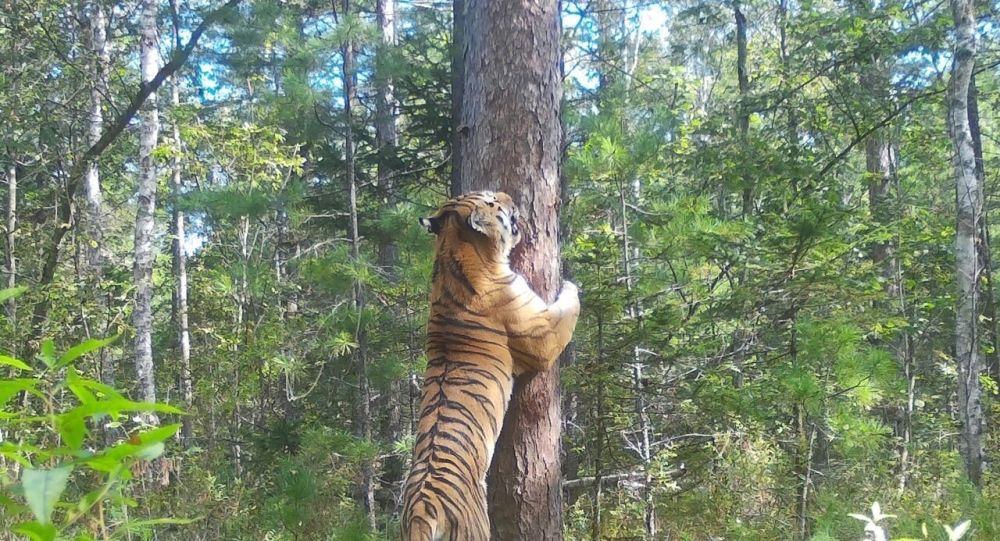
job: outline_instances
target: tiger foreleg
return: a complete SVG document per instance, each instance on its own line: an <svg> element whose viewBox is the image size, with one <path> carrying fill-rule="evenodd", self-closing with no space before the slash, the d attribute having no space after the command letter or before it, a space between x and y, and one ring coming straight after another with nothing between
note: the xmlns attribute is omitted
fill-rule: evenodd
<svg viewBox="0 0 1000 541"><path fill-rule="evenodd" d="M563 283L562 289L555 302L548 305L533 292L529 292L533 299L518 308L517 313L508 318L508 345L515 363L515 370L519 373L529 370L540 371L549 370L571 339L578 319L580 308L577 285L567 281Z"/></svg>

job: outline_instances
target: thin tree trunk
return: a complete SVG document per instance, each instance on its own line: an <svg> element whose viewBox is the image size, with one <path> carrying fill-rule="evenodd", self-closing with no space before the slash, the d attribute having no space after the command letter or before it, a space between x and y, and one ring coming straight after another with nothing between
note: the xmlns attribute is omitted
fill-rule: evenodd
<svg viewBox="0 0 1000 541"><path fill-rule="evenodd" d="M355 174L353 120L352 106L356 99L354 53L354 44L349 36L341 46L343 61L343 109L345 128L345 166L349 199L351 251L354 262L360 262L360 238L358 222L357 189ZM354 417L355 435L368 442L372 436L371 409L370 405L371 395L367 370L367 343L366 331L360 326L361 315L365 307L365 298L363 286L359 280L355 280L352 297L352 302L359 321L356 336L357 347L354 353L355 368L358 380L358 393L355 406ZM374 464L366 459L361 467L361 481L359 487L359 493L363 511L367 518L369 528L374 531L376 526L374 496ZM351 8L350 0L342 0L342 15L346 18Z"/></svg>
<svg viewBox="0 0 1000 541"><path fill-rule="evenodd" d="M799 497L799 537L800 541L804 541L809 538L808 511L808 506L810 490L812 483L812 474L813 470L812 465L817 432L814 426L809 432L808 440L805 444L805 459L803 473L803 480ZM805 414L800 407L799 419L800 419L799 429L801 438L805 439L805 423L804 418Z"/></svg>
<svg viewBox="0 0 1000 541"><path fill-rule="evenodd" d="M989 206L986 202L985 190L986 186L985 168L978 102L978 93L975 72L970 78L968 97L969 123L975 159L975 173L983 193L983 209L980 218L978 246L985 291L983 295L983 312L987 326L988 338L990 347L986 348L986 372L996 380L1000 381L1000 336L998 336L998 328L996 302L993 281L990 232L988 216Z"/></svg>
<svg viewBox="0 0 1000 541"><path fill-rule="evenodd" d="M117 139L135 116L155 94L164 81L185 63L205 31L220 18L238 5L241 0L228 0L225 4L208 13L194 30L182 49L175 54L171 60L142 85L132 97L129 103L103 131L99 140L85 151L79 160L72 165L66 173L64 197L56 200L55 223L50 238L43 250L43 261L36 287L40 290L51 285L59 262L61 243L71 224L74 211L73 202L84 175L85 165L101 156ZM31 326L31 337L28 341L24 358L32 358L40 340L50 305L49 297L43 294L32 309Z"/></svg>
<svg viewBox="0 0 1000 541"><path fill-rule="evenodd" d="M737 66L738 86L740 97L738 108L737 123L740 138L746 152L749 152L748 145L749 124L750 110L747 102L749 93L749 81L747 67L747 40L746 19L741 9L741 2L737 0L734 3L734 15L736 24L737 60ZM748 175L743 175L742 214L748 217L752 210L753 186L752 188L753 179Z"/></svg>
<svg viewBox="0 0 1000 541"><path fill-rule="evenodd" d="M101 188L98 159L94 158L85 163L83 187L84 202L83 233L86 281L89 291L93 292L95 301L94 315L86 322L88 335L96 334L102 337L108 334L108 320L109 300L103 285L106 246L103 237L104 221L103 196ZM100 140L104 127L103 102L108 93L108 72L110 61L106 32L107 19L103 3L98 0L90 4L88 14L90 24L91 66L91 80L89 122L87 144L93 146ZM114 363L105 347L97 353L101 381L108 385L114 385L116 377Z"/></svg>
<svg viewBox="0 0 1000 541"><path fill-rule="evenodd" d="M175 320L177 327L180 358L180 384L184 408L189 413L193 404L193 385L191 372L189 320L188 315L188 299L187 266L185 247L186 243L186 234L185 215L179 205L182 192L182 167L180 155L182 150L182 142L179 123L174 122L172 128L174 154L171 163L171 185L173 200L172 206L174 231L175 236L173 244L175 300ZM190 414L181 418L182 426L181 433L184 446L192 445L193 435L192 418ZM177 0L171 0L171 7L173 18L173 34L176 47L180 47L180 24ZM171 106L176 109L180 104L180 82L176 73L171 78Z"/></svg>
<svg viewBox="0 0 1000 541"><path fill-rule="evenodd" d="M973 0L951 0L956 32L955 50L947 96L949 133L953 144L953 162L956 178L957 221L956 234L956 279L958 286L958 296L956 309L955 352L958 369L958 386L960 434L960 450L969 480L978 487L981 483L983 456L982 432L984 424L979 377L981 371L980 348L977 326L980 309L978 285L980 277L976 239L982 205L982 188L976 175L975 153L969 121L968 96L977 47Z"/></svg>
<svg viewBox="0 0 1000 541"><path fill-rule="evenodd" d="M869 206L874 226L883 229L891 228L896 217L896 204L893 199L892 188L898 186L894 145L889 129L883 128L873 132L865 141L865 155ZM898 488L903 491L908 482L910 463L910 447L912 436L912 419L915 402L915 376L912 339L908 331L903 330L891 345L893 355L902 369L907 386L906 401L897 416L894 435L899 439L897 446L898 463L896 469ZM871 245L871 259L876 268L880 269L884 282L884 290L889 304L885 307L903 317L907 316L906 295L904 290L900 262L896 255L896 240L880 240ZM861 77L864 86L879 94L887 94L890 86L888 67L883 59L877 54L873 54ZM878 16L869 3L861 3L859 7L864 17Z"/></svg>
<svg viewBox="0 0 1000 541"><path fill-rule="evenodd" d="M644 510L644 523L646 538L651 540L656 538L655 507L652 490L651 462L652 458L650 421L646 411L646 404L643 387L643 361L639 346L635 345L632 349L631 369L632 383L635 405L640 427L639 441L636 446L645 477L643 490ZM622 256L625 286L629 296L634 298L635 273L640 253L638 247L632 246L629 234L628 207L629 195L622 189L620 196L622 223ZM629 301L626 311L626 316L635 323L640 318L641 308L637 300ZM632 182L631 191L632 204L639 205L640 184L637 176Z"/></svg>
<svg viewBox="0 0 1000 541"><path fill-rule="evenodd" d="M452 0L453 23L452 28L451 72L451 107L452 123L451 156L452 171L450 177L450 195L454 197L463 194L462 174L464 146L467 133L463 133L463 113L465 78L465 54L467 45L465 40L466 12L466 0Z"/></svg>
<svg viewBox="0 0 1000 541"><path fill-rule="evenodd" d="M236 289L236 312L232 336L240 338L230 343L230 350L234 356L239 349L241 340L246 343L249 335L249 326L246 322L249 318L249 297L248 274L249 260L251 252L249 231L250 223L248 216L244 215L239 217L238 235L240 272ZM244 470L243 465L242 445L238 435L241 433L242 420L241 393L242 372L238 367L234 373L234 381L232 385L234 392L234 403L230 428L231 436L231 445L234 467L237 476L242 476Z"/></svg>
<svg viewBox="0 0 1000 541"><path fill-rule="evenodd" d="M379 150L378 172L379 185L383 192L383 203L389 208L395 208L399 200L396 190L394 165L399 142L397 106L394 95L394 80L382 62L378 80L377 95L376 144ZM386 413L382 440L391 443L400 441L403 436L402 418L403 382L395 379L388 383L388 390L384 395L382 408ZM396 45L396 0L376 0L376 20L381 36L381 49L376 53L378 60L390 55ZM383 506L387 512L392 512L397 504L405 468L404 456L392 454L386 458L383 468L382 481L386 495ZM378 264L393 285L398 282L399 248L391 237L380 242L378 250Z"/></svg>
<svg viewBox="0 0 1000 541"><path fill-rule="evenodd" d="M156 93L152 93L144 104L141 112L139 162L139 173L134 241L135 259L134 265L135 301L133 320L136 335L134 347L135 365L139 386L139 394L142 401L155 402L156 398L152 345L152 302L153 290L152 275L155 253L153 244L154 238L157 180L157 166L153 153L158 141L159 121ZM140 67L143 84L149 84L156 75L159 67L157 22L158 2L154 0L143 0L140 22ZM146 414L148 422L157 423L156 415Z"/></svg>
<svg viewBox="0 0 1000 541"><path fill-rule="evenodd" d="M465 74L462 134L461 192L477 189L499 189L515 197L527 225L521 244L512 255L512 264L542 298L551 301L559 289L559 160L561 153L560 105L562 90L560 71L560 12L557 0L528 0L514 4L481 0L469 0L466 5L465 32ZM546 373L526 374L518 379L496 450L490 474L489 494L490 512L494 539L509 541L547 541L562 538L562 496L560 484L560 403L557 366Z"/></svg>
<svg viewBox="0 0 1000 541"><path fill-rule="evenodd" d="M789 0L779 0L776 20L779 32L779 53L781 65L781 81L780 85L783 93L791 92L789 81L791 77L790 54L787 36ZM787 104L786 135L786 142L789 147L794 150L798 143L798 120L796 112L796 105L791 97L785 100ZM792 184L793 192L797 189L793 176Z"/></svg>
<svg viewBox="0 0 1000 541"><path fill-rule="evenodd" d="M12 152L9 156L10 162L6 168L7 194L6 223L5 240L6 288L15 288L17 284L17 263L15 250L16 242L17 218L17 190L18 186L16 158ZM12 327L16 329L17 318L16 313L16 299L12 298L7 303L7 315Z"/></svg>
<svg viewBox="0 0 1000 541"><path fill-rule="evenodd" d="M604 382L600 381L596 387L595 408L595 433L593 447L594 482L591 505L591 541L600 541L602 537L602 502L604 466L603 461L603 455L606 433L604 403ZM597 317L597 363L600 368L599 373L603 378L604 374L604 331L603 314L598 310Z"/></svg>
<svg viewBox="0 0 1000 541"><path fill-rule="evenodd" d="M378 173L379 185L384 189L388 199L397 200L394 193L394 162L399 140L397 106L394 94L394 80L385 65L381 64L381 71L378 75L378 81L376 109L376 137L380 158L378 162ZM395 0L376 0L376 21L380 30L381 40L381 52L387 56L396 46L396 11Z"/></svg>
<svg viewBox="0 0 1000 541"><path fill-rule="evenodd" d="M562 405L562 422L564 439L572 438L571 434L583 435L584 431L579 423L581 390L568 387L563 394ZM577 450L571 445L569 449L564 449L562 472L563 479L579 479L583 456L583 452ZM575 341L570 341L560 359L560 371L577 364L577 350ZM560 177L560 198L564 201L568 200L570 195L569 177L561 172ZM572 507L581 493L580 491L568 490L563 482L564 496L567 507ZM571 233L566 220L561 220L560 229L560 244L564 244L571 239ZM562 125L561 161L565 159L568 149L565 125L565 119L561 117ZM568 261L564 260L562 264L562 276L564 280L573 281L573 270ZM561 63L561 71L565 65Z"/></svg>
<svg viewBox="0 0 1000 541"><path fill-rule="evenodd" d="M643 389L643 360L640 346L636 344L632 349L631 370L632 388L639 425L639 439L635 446L644 474L644 483L642 492L644 507L644 524L646 539L655 539L657 534L655 507L653 499L651 467L652 454L651 437L652 430ZM639 176L633 173L628 180L628 187L623 183L619 192L620 200L623 272L626 289L631 298L626 308L626 317L641 327L641 306L634 296L637 267L641 254L637 245L632 244L629 232L630 223L628 216L629 204L639 206L641 191L641 182ZM631 91L639 56L639 45L642 35L637 27L634 32L635 36L630 45L626 19L622 15L615 17L618 23L614 26L620 29L625 37L624 106L628 107L631 103ZM623 133L630 135L632 131L626 111L622 111L620 117ZM604 40L613 43L612 39Z"/></svg>

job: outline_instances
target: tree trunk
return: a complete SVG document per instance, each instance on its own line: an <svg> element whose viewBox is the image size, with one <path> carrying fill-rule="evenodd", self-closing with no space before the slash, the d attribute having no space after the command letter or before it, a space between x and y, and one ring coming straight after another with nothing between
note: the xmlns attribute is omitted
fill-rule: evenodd
<svg viewBox="0 0 1000 541"><path fill-rule="evenodd" d="M152 274L155 255L153 243L157 185L157 166L153 153L158 141L159 123L156 93L152 93L143 105L140 117L139 174L137 193L137 208L134 237L135 259L134 263L135 305L133 315L133 323L136 333L134 346L135 364L139 387L140 399L147 402L155 402L156 396L152 349L152 301L153 291ZM157 20L158 3L154 0L143 0L140 24L140 67L143 84L149 84L159 70ZM152 423L157 423L156 415L148 414L145 418Z"/></svg>
<svg viewBox="0 0 1000 541"><path fill-rule="evenodd" d="M349 193L350 231L352 260L360 262L360 238L358 222L357 189L355 174L353 121L352 107L356 99L354 53L354 44L349 36L341 46L343 61L343 109L345 128L345 164L347 188ZM367 441L372 437L371 409L370 405L371 395L367 370L367 343L366 331L359 324L356 337L358 346L354 352L354 358L358 381L358 393L355 406L354 417L355 436ZM376 527L374 497L374 464L366 458L361 466L361 481L359 487L359 494L363 511L367 518L369 528L374 531ZM360 322L365 305L364 289L360 280L355 280L352 296L352 303ZM350 12L351 7L350 0L342 0L342 15L346 17Z"/></svg>
<svg viewBox="0 0 1000 541"><path fill-rule="evenodd" d="M791 90L790 80L792 79L790 64L790 53L787 36L789 0L779 0L777 14L777 24L779 32L779 51L781 70L780 86L783 94L789 94ZM798 121L796 111L796 105L791 98L785 100L787 113L786 124L786 143L791 149L795 149L798 142ZM796 190L794 176L792 182L793 191Z"/></svg>
<svg viewBox="0 0 1000 541"><path fill-rule="evenodd" d="M9 156L10 162L6 168L7 194L5 244L6 288L15 288L17 283L17 266L15 250L17 222L17 175L16 158L12 152ZM7 315L12 327L16 329L16 299L12 298L7 303Z"/></svg>
<svg viewBox="0 0 1000 541"><path fill-rule="evenodd" d="M560 132L559 109L562 91L560 72L560 20L557 0L524 0L515 4L478 0L468 0L466 8L464 104L462 114L462 135L461 192L477 189L500 189L515 198L527 226L522 241L512 255L512 265L541 297L551 302L560 286L558 237ZM557 365L551 371L524 375L517 380L490 472L489 500L493 539L542 541L561 539L562 503L560 484L560 403Z"/></svg>
<svg viewBox="0 0 1000 541"><path fill-rule="evenodd" d="M399 142L397 106L394 94L394 81L389 70L381 67L378 77L377 95L376 144L378 148L377 174L383 195L383 203L389 208L395 208L399 200L394 176L397 150ZM381 440L391 443L400 441L403 436L402 417L403 381L391 380L382 400L386 416ZM393 453L386 458L382 471L383 499L384 511L392 513L395 508L405 472L405 460L401 455ZM377 63L391 52L396 46L396 0L376 0L376 19L381 35L381 47L376 54ZM398 282L399 249L394 239L384 236L378 248L378 264L393 285Z"/></svg>
<svg viewBox="0 0 1000 541"><path fill-rule="evenodd" d="M376 136L379 153L378 168L379 184L387 195L387 199L398 200L394 193L394 171L395 155L399 142L397 106L394 94L394 81L388 69L380 65L381 69L378 78L376 110ZM381 51L385 56L396 47L396 9L395 0L376 0L376 20L380 30L381 40Z"/></svg>
<svg viewBox="0 0 1000 541"><path fill-rule="evenodd" d="M155 100L155 93L165 80L185 63L205 31L221 17L235 8L242 0L228 0L225 4L208 13L194 30L182 49L161 70L143 75L144 82L130 100L126 108L118 114L102 133L100 139L86 150L78 161L67 171L64 196L56 201L55 222L50 238L43 250L43 261L36 288L43 289L52 284L59 261L62 240L68 231L73 218L74 208L73 201L82 181L85 165L101 156L124 131L138 112L145 107L150 99ZM25 349L25 358L32 358L44 331L44 324L50 305L49 297L43 294L32 309L31 326L31 336ZM155 12L152 17L154 30L153 34L155 47Z"/></svg>
<svg viewBox="0 0 1000 541"><path fill-rule="evenodd" d="M100 182L98 159L94 158L84 164L83 194L84 198L83 235L85 262L85 280L95 299L94 314L86 320L87 335L105 337L108 333L108 297L102 285L106 258L103 231L105 226L102 189ZM100 140L104 127L102 103L108 94L108 67L110 63L106 32L107 19L102 1L93 1L87 13L90 22L91 70L90 108L87 144L93 146ZM114 385L116 377L114 364L106 347L97 353L101 382L110 385Z"/></svg>
<svg viewBox="0 0 1000 541"><path fill-rule="evenodd" d="M186 241L185 215L179 206L182 189L182 166L180 156L182 149L182 142L179 123L174 122L172 128L174 154L171 163L171 187L173 199L172 205L174 236L173 246L175 299L174 308L174 318L177 328L180 359L180 386L185 411L191 412L193 403L193 386L190 359L190 339L188 309L187 265L185 249ZM184 415L181 420L182 424L181 434L184 447L192 445L193 436L192 415ZM175 47L180 47L180 24L177 0L171 0L171 7L173 18L173 31ZM180 103L180 82L176 73L171 78L171 105L176 109Z"/></svg>
<svg viewBox="0 0 1000 541"><path fill-rule="evenodd" d="M897 186L896 159L892 137L889 129L883 128L873 132L865 141L865 157L869 206L873 225L882 230L892 228L898 212L892 193L893 187ZM898 463L896 469L898 487L902 492L908 482L910 462L910 446L912 438L912 420L915 403L915 390L916 376L913 356L912 337L908 331L904 330L891 343L892 353L902 370L907 386L906 400L897 416L894 429L898 441L897 448ZM895 256L897 240L879 240L870 247L872 263L881 271L887 302L884 308L902 317L907 317L907 305L899 259ZM860 78L864 87L873 91L876 96L888 96L891 84L888 67L879 54L873 53ZM876 17L880 15L868 2L859 5L863 17ZM891 103L876 103L887 108Z"/></svg>
<svg viewBox="0 0 1000 541"><path fill-rule="evenodd" d="M642 464L644 475L643 497L644 503L644 523L646 539L656 539L655 507L653 498L651 469L652 453L650 420L648 416L642 381L644 364L639 345L634 345L632 349L631 371L634 400L639 423L639 433L635 448ZM629 296L634 299L635 272L640 254L638 247L631 246L629 234L628 203L630 197L635 205L639 205L640 187L639 178L633 179L631 195L627 194L624 186L620 194L622 225L622 257L625 286ZM641 313L641 307L638 301L632 299L626 307L626 317L637 324Z"/></svg>
<svg viewBox="0 0 1000 541"><path fill-rule="evenodd" d="M736 0L734 4L734 15L736 24L737 60L737 66L738 86L740 97L738 108L737 123L740 139L745 151L749 154L748 141L750 111L748 106L749 82L747 67L747 41L746 18L742 11L740 1ZM744 217L748 216L752 210L753 189L752 185L753 179L748 175L743 175L742 213Z"/></svg>
<svg viewBox="0 0 1000 541"><path fill-rule="evenodd" d="M463 133L463 111L465 80L465 55L467 43L465 39L466 13L466 0L452 0L453 24L452 28L451 85L451 107L452 123L451 156L452 171L450 177L450 196L455 197L463 193L462 179L463 148L468 133Z"/></svg>
<svg viewBox="0 0 1000 541"><path fill-rule="evenodd" d="M949 133L953 144L953 162L956 178L957 225L956 230L956 279L958 286L958 296L956 309L955 354L958 367L958 387L960 434L959 438L960 450L969 480L978 487L981 483L983 452L982 432L984 424L979 377L981 370L980 347L977 327L979 312L978 286L980 275L976 239L982 205L982 189L976 175L975 157L968 112L968 95L976 51L976 34L974 14L974 2L970 0L951 0L956 32L955 50L947 96Z"/></svg>
<svg viewBox="0 0 1000 541"><path fill-rule="evenodd" d="M582 393L580 389L568 388L562 395L562 416L563 438L570 439L574 433L578 438L582 438L585 432L579 421L581 410L580 404ZM572 444L569 449L564 449L562 469L562 479L579 479L584 452L576 450ZM576 365L577 361L576 341L570 341L560 358L560 370ZM568 200L570 195L569 178L561 172L560 177L560 198L564 201ZM563 482L564 496L567 506L572 507L582 492L567 489ZM573 270L567 261L562 261L562 276L564 280L573 281ZM566 140L565 118L562 125L561 161L565 159L568 147ZM572 238L570 228L561 226L567 222L563 221L560 228L560 245Z"/></svg>
<svg viewBox="0 0 1000 541"><path fill-rule="evenodd" d="M604 407L604 381L600 380L596 387L595 408L594 417L596 421L592 452L594 472L594 482L591 500L591 530L590 535L591 541L602 541L602 504L604 468L603 455L606 438L606 415ZM597 360L598 372L597 377L605 378L604 325L603 313L597 312Z"/></svg>
<svg viewBox="0 0 1000 541"><path fill-rule="evenodd" d="M988 218L989 206L985 204L986 197L985 192L983 197L984 205L980 218L977 245L979 249L980 261L985 289L983 303L983 312L987 328L989 346L986 350L986 373L1000 382L1000 337L998 333L997 313L992 270L991 243ZM968 98L969 122L975 160L975 171L981 190L985 191L986 186L985 169L978 102L978 93L975 72L970 78Z"/></svg>

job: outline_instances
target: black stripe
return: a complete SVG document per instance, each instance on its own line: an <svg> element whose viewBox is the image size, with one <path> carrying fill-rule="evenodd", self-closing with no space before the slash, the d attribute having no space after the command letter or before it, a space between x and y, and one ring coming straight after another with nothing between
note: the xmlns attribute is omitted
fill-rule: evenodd
<svg viewBox="0 0 1000 541"><path fill-rule="evenodd" d="M449 274L474 296L478 294L475 289L458 260L454 258L454 254L452 254L447 263L447 267Z"/></svg>
<svg viewBox="0 0 1000 541"><path fill-rule="evenodd" d="M475 330L479 330L501 336L507 336L506 330L499 330L490 326L466 320L460 320L438 313L431 316L430 320L433 321L460 328Z"/></svg>

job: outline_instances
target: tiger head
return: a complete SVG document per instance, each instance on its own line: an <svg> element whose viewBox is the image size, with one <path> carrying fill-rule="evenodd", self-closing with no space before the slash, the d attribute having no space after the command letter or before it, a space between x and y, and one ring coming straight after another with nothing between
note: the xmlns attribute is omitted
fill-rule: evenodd
<svg viewBox="0 0 1000 541"><path fill-rule="evenodd" d="M510 196L502 192L481 191L467 193L450 200L440 207L437 212L428 217L420 218L420 223L430 232L445 240L451 239L473 243L487 243L506 257L522 238L519 226L520 213Z"/></svg>

